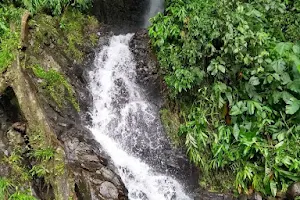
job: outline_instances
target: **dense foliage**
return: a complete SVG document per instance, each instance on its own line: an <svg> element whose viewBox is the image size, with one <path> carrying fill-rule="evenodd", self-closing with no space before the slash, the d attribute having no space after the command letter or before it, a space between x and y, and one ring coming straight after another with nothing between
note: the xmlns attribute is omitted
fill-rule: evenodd
<svg viewBox="0 0 300 200"><path fill-rule="evenodd" d="M15 7L11 6L4 6L0 4L0 73L2 73L9 64L14 60L15 56L14 51L18 48L20 39L20 31L21 17L22 9L16 9Z"/></svg>
<svg viewBox="0 0 300 200"><path fill-rule="evenodd" d="M235 187L238 192L250 192L254 189L267 195L275 195L286 190L289 184L296 181L300 181L300 109L300 46L298 42L300 38L300 1L272 0L168 0L165 15L159 14L152 19L152 25L149 29L153 47L157 54L166 83L170 90L170 94L180 107L181 123L178 133L184 140L190 159L199 166L205 174L218 171L232 171L235 176Z"/></svg>
<svg viewBox="0 0 300 200"><path fill-rule="evenodd" d="M23 7L27 9L32 13L34 14L39 12L50 13L48 14L58 15L62 14L62 13L66 8L70 6L83 11L87 9L91 6L92 0L4 0L4 3L17 5L19 7Z"/></svg>

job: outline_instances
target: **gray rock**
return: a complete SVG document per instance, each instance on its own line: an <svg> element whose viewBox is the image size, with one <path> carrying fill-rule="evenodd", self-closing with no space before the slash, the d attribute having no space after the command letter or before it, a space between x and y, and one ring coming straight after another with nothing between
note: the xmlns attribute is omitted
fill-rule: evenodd
<svg viewBox="0 0 300 200"><path fill-rule="evenodd" d="M106 167L105 167L101 168L102 169L96 171L97 174L101 174L105 179L109 180L113 180L115 176L115 173L114 173L109 169Z"/></svg>
<svg viewBox="0 0 300 200"><path fill-rule="evenodd" d="M118 199L118 191L116 187L110 182L106 182L108 181L104 182L103 182L100 187L100 192L103 197L110 199Z"/></svg>
<svg viewBox="0 0 300 200"><path fill-rule="evenodd" d="M256 192L253 194L251 199L254 200L263 200L263 199L260 193Z"/></svg>
<svg viewBox="0 0 300 200"><path fill-rule="evenodd" d="M300 196L300 182L296 182L298 183L292 183L294 184L290 185L286 193L286 196L288 200L294 200L295 198Z"/></svg>

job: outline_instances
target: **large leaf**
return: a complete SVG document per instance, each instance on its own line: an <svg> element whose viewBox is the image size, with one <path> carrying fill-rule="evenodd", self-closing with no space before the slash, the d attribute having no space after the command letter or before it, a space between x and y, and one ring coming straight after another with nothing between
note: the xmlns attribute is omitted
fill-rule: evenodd
<svg viewBox="0 0 300 200"><path fill-rule="evenodd" d="M276 182L272 180L271 182L270 180L270 187L272 195L275 197L277 193L277 186Z"/></svg>
<svg viewBox="0 0 300 200"><path fill-rule="evenodd" d="M278 43L275 48L276 51L281 55L282 55L286 52L292 49L293 45L293 43L289 42L280 42L282 43Z"/></svg>
<svg viewBox="0 0 300 200"><path fill-rule="evenodd" d="M275 61L271 64L273 69L275 70L275 72L280 74L281 73L285 70L286 66L285 68L286 63L282 60L284 59L279 59L281 60L277 60Z"/></svg>
<svg viewBox="0 0 300 200"><path fill-rule="evenodd" d="M299 100L292 98L286 103L289 105L286 105L286 113L288 114L292 114L290 115L294 114L299 110L300 106L300 100Z"/></svg>
<svg viewBox="0 0 300 200"><path fill-rule="evenodd" d="M252 76L249 81L250 84L254 86L261 84L260 83L258 77Z"/></svg>
<svg viewBox="0 0 300 200"><path fill-rule="evenodd" d="M294 92L299 93L300 93L300 79L298 79L293 81L287 85L287 88Z"/></svg>

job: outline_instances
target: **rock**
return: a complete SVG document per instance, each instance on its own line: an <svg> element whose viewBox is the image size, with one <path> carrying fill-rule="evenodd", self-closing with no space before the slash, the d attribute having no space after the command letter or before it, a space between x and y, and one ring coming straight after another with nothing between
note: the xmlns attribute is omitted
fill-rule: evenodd
<svg viewBox="0 0 300 200"><path fill-rule="evenodd" d="M244 194L243 194L239 196L239 200L248 200L248 196Z"/></svg>
<svg viewBox="0 0 300 200"><path fill-rule="evenodd" d="M92 13L101 21L107 24L112 24L118 27L118 32L121 29L126 29L122 32L129 32L130 27L141 27L144 22L144 14L146 10L149 5L150 0L94 0L93 3Z"/></svg>
<svg viewBox="0 0 300 200"><path fill-rule="evenodd" d="M298 183L292 183L294 184L290 185L286 193L286 196L288 200L294 200L295 198L300 196L300 182L296 182Z"/></svg>
<svg viewBox="0 0 300 200"><path fill-rule="evenodd" d="M22 135L18 132L12 129L10 129L7 133L7 137L9 141L10 145L25 145L25 141Z"/></svg>
<svg viewBox="0 0 300 200"><path fill-rule="evenodd" d="M254 193L253 194L251 200L262 200L263 199L260 193L256 192Z"/></svg>
<svg viewBox="0 0 300 200"><path fill-rule="evenodd" d="M149 44L149 40L148 33L146 29L142 29L135 33L135 34L132 38L129 45L134 56L136 61L137 78L137 82L142 86L146 88L149 93L148 95L150 99L151 97L151 102L158 102L160 101L161 83L160 76L159 78L158 71L158 64L156 58L156 57L153 53Z"/></svg>
<svg viewBox="0 0 300 200"><path fill-rule="evenodd" d="M12 127L14 130L20 132L18 133L22 133L25 134L26 130L26 124L21 122L17 122L13 124Z"/></svg>
<svg viewBox="0 0 300 200"><path fill-rule="evenodd" d="M114 174L110 169L106 168L108 167L105 167L101 168L102 169L96 171L97 174L100 174L104 176L104 178L106 178L108 180L113 180L115 176L115 172Z"/></svg>
<svg viewBox="0 0 300 200"><path fill-rule="evenodd" d="M118 199L118 191L116 187L111 183L106 181L107 182L103 182L100 187L100 191L101 195L107 199Z"/></svg>

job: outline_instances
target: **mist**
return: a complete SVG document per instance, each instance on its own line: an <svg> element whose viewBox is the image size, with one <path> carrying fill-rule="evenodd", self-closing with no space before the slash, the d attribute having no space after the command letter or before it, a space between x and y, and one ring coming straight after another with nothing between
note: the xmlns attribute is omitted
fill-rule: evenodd
<svg viewBox="0 0 300 200"><path fill-rule="evenodd" d="M165 11L164 10L164 0L150 0L149 6L146 13L144 17L144 27L148 27L150 24L150 23L149 19L157 14L157 13Z"/></svg>

